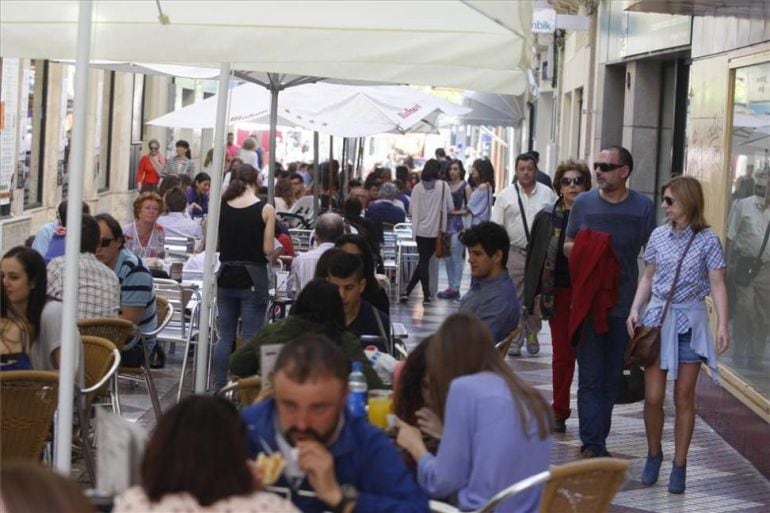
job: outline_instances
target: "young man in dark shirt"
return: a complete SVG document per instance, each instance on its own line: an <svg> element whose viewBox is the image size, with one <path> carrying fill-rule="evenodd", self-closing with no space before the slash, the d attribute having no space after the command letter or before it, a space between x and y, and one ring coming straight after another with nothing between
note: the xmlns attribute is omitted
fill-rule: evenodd
<svg viewBox="0 0 770 513"><path fill-rule="evenodd" d="M342 301L346 319L347 329L360 337L365 335L382 337L387 340L390 336L390 321L388 316L374 307L361 297L366 285L363 268L363 262L360 256L346 253L341 253L333 258L329 266L329 274L327 280L338 288ZM381 350L385 349L386 345L379 343L375 345Z"/></svg>

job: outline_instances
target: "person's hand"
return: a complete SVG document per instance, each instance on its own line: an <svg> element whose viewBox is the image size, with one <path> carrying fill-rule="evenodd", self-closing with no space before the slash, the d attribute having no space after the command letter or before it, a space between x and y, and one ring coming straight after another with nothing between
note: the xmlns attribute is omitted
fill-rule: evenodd
<svg viewBox="0 0 770 513"><path fill-rule="evenodd" d="M723 354L729 347L729 331L727 326L719 326L717 330L717 334L716 347L718 354Z"/></svg>
<svg viewBox="0 0 770 513"><path fill-rule="evenodd" d="M252 475L255 484L258 488L262 486L262 480L263 478L262 471L255 461L251 459L246 459L248 469Z"/></svg>
<svg viewBox="0 0 770 513"><path fill-rule="evenodd" d="M632 310L629 315L626 322L627 329L630 337L634 337L635 328L638 322L639 318L639 314L637 310Z"/></svg>
<svg viewBox="0 0 770 513"><path fill-rule="evenodd" d="M196 203L192 203L191 206L191 210L197 210L202 212L203 210L201 206L200 206Z"/></svg>
<svg viewBox="0 0 770 513"><path fill-rule="evenodd" d="M396 443L410 453L415 460L418 460L427 450L422 440L422 436L419 429L397 418L398 434L396 439Z"/></svg>
<svg viewBox="0 0 770 513"><path fill-rule="evenodd" d="M336 479L333 457L326 447L316 440L303 440L297 442L298 456L298 463L301 470L306 473L309 482L320 500L331 506L336 506L342 500L342 491Z"/></svg>
<svg viewBox="0 0 770 513"><path fill-rule="evenodd" d="M443 431L443 424L440 418L429 408L423 407L416 411L417 423L420 431L436 439L440 439Z"/></svg>

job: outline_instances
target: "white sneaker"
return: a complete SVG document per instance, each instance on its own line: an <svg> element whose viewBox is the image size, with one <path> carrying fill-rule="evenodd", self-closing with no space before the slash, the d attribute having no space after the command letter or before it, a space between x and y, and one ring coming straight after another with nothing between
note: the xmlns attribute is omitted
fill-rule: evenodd
<svg viewBox="0 0 770 513"><path fill-rule="evenodd" d="M508 356L512 356L516 357L521 356L521 346L518 342L513 342L510 347L508 351Z"/></svg>

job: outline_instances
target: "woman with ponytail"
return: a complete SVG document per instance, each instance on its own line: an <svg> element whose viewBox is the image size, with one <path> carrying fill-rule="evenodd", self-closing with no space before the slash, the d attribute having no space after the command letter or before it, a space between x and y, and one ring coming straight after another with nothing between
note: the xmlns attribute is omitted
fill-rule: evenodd
<svg viewBox="0 0 770 513"><path fill-rule="evenodd" d="M259 184L258 171L252 166L243 163L233 172L233 176L223 196L219 225L219 245L221 266L217 274L217 300L220 341L215 346L213 363L216 389L222 388L226 384L229 359L236 335L239 317L242 322L242 338L249 340L261 329L268 300L268 255L272 254L275 228L275 211L273 206L257 198Z"/></svg>

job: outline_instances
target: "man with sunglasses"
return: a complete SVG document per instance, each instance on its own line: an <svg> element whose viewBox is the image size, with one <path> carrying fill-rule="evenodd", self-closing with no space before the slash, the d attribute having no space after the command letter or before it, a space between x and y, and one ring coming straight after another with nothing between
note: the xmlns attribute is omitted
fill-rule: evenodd
<svg viewBox="0 0 770 513"><path fill-rule="evenodd" d="M594 163L597 187L577 197L571 211L566 234L564 253L569 259L578 231L589 230L610 235L612 248L620 265L617 299L608 316L606 333L597 333L593 322L584 322L581 341L577 348L577 361L579 368L578 406L579 428L582 445L581 450L583 457L607 456L606 439L610 431L612 410L618 391L622 372L624 352L629 339L625 322L630 310L638 280L638 256L656 225L654 204L649 198L626 187L633 168L633 160L629 151L621 146L610 146L600 152Z"/></svg>
<svg viewBox="0 0 770 513"><path fill-rule="evenodd" d="M104 213L95 216L100 234L99 245L96 251L96 258L114 272L120 282L120 317L134 323L142 333L148 333L155 330L157 321L156 310L156 297L154 291L152 276L139 257L124 248L124 239L121 227L117 220L109 214ZM139 366L145 361L141 343L122 353L122 364L129 366ZM157 344L156 339L146 340L148 353L152 354ZM162 357L159 364L151 367L156 368L162 367Z"/></svg>

